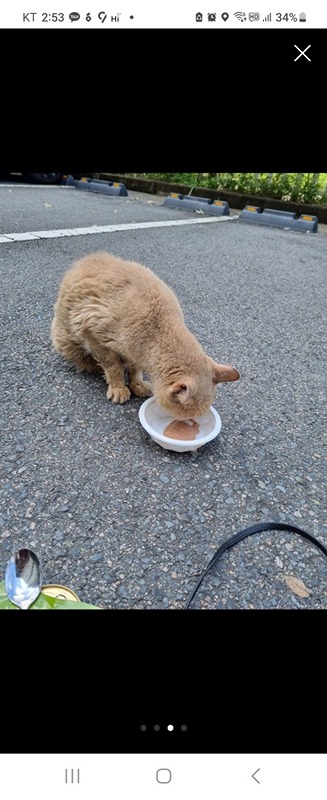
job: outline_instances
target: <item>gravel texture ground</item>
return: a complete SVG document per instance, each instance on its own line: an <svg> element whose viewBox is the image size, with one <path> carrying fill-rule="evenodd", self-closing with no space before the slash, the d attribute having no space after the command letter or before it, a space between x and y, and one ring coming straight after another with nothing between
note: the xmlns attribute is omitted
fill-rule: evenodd
<svg viewBox="0 0 327 800"><path fill-rule="evenodd" d="M327 256L327 237L321 233L310 235L234 222L129 231L89 236L8 243L0 245L1 297L1 379L2 413L0 511L0 574L3 578L7 561L16 547L27 546L36 551L43 565L45 583L62 583L74 589L82 600L107 608L167 609L182 608L198 577L222 541L240 529L259 521L285 521L304 528L327 544L324 492L326 481L323 440L326 412L325 373L326 329L324 288ZM145 264L170 285L180 300L188 326L213 358L236 365L242 375L239 382L219 386L215 403L222 420L221 436L193 454L166 452L150 439L138 421L139 397L120 407L107 401L103 378L78 374L51 349L50 326L60 280L73 259L99 248ZM193 608L327 608L327 560L319 551L296 535L271 532L250 537L224 556L215 571L207 577L193 603ZM0 188L1 233L122 222L187 218L191 215L162 207L163 199L129 193L129 198L111 198L64 189Z"/></svg>

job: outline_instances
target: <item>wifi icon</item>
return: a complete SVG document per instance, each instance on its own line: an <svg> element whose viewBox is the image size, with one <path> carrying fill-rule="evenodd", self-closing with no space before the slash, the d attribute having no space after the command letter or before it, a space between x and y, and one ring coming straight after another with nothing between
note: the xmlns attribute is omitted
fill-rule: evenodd
<svg viewBox="0 0 327 800"><path fill-rule="evenodd" d="M235 12L234 15L238 20L242 22L246 21L246 13L244 12Z"/></svg>

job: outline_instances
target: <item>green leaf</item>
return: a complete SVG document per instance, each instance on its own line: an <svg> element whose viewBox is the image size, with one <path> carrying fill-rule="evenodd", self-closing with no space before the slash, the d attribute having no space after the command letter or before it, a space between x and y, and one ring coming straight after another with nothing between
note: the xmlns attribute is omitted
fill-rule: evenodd
<svg viewBox="0 0 327 800"><path fill-rule="evenodd" d="M78 610L85 609L100 610L99 607L79 601L72 601L48 596L42 592L31 606L29 610ZM20 609L11 602L6 593L4 580L0 584L0 610L14 610L19 611Z"/></svg>

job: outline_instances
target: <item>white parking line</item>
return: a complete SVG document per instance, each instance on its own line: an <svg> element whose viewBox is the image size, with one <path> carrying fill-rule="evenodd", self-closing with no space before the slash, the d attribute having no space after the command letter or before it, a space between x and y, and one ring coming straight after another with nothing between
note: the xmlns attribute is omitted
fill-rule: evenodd
<svg viewBox="0 0 327 800"><path fill-rule="evenodd" d="M20 183L16 184L12 183L0 183L0 189L5 188L9 189L16 188L40 189L75 189L75 186L58 185L48 184L28 184Z"/></svg>
<svg viewBox="0 0 327 800"><path fill-rule="evenodd" d="M48 238L55 238L98 234L141 229L201 224L224 222L230 221L238 218L238 214L232 217L201 217L194 219L186 219L131 223L113 225L85 227L70 229L65 229L38 231L33 231L22 233L8 233L0 235L0 244L18 241L32 240Z"/></svg>

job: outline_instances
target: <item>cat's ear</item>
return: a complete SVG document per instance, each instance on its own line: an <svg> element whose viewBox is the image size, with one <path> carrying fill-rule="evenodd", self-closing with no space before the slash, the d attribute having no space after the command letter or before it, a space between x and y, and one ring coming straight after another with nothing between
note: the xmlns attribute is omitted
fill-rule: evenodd
<svg viewBox="0 0 327 800"><path fill-rule="evenodd" d="M185 381L182 380L173 384L170 388L171 395L172 395L182 403L186 402L188 400L193 396L194 392L194 387L190 379L185 379Z"/></svg>
<svg viewBox="0 0 327 800"><path fill-rule="evenodd" d="M210 357L206 356L209 362L212 369L213 379L214 384L222 382L236 381L240 378L240 374L232 365L219 364L214 361Z"/></svg>

